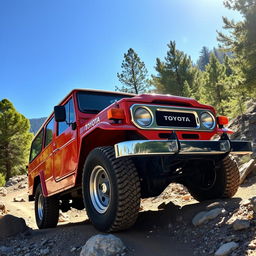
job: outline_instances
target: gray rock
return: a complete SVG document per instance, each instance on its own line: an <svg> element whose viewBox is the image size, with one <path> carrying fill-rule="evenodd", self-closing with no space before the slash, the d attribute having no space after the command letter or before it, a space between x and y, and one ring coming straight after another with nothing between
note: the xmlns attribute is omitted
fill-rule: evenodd
<svg viewBox="0 0 256 256"><path fill-rule="evenodd" d="M234 242L228 242L230 243L226 243L219 247L219 248L215 253L214 255L217 256L225 256L229 254L237 248L238 248L239 244Z"/></svg>
<svg viewBox="0 0 256 256"><path fill-rule="evenodd" d="M238 219L234 221L232 225L234 230L242 230L246 229L250 227L250 221L246 220L240 220Z"/></svg>
<svg viewBox="0 0 256 256"><path fill-rule="evenodd" d="M49 254L50 252L49 248L44 248L46 249L40 249L40 254L41 256L45 256Z"/></svg>
<svg viewBox="0 0 256 256"><path fill-rule="evenodd" d="M25 199L23 198L18 197L14 197L13 200L13 202L25 202Z"/></svg>
<svg viewBox="0 0 256 256"><path fill-rule="evenodd" d="M225 209L221 208L216 208L209 211L206 211L200 212L197 214L195 216L192 220L192 222L194 226L198 226L208 222L208 221L213 219L220 215L223 211Z"/></svg>
<svg viewBox="0 0 256 256"><path fill-rule="evenodd" d="M240 178L240 184L242 184L246 178L252 171L256 169L256 161L255 159L251 159L249 162L245 163L239 168Z"/></svg>
<svg viewBox="0 0 256 256"><path fill-rule="evenodd" d="M256 215L256 197L254 197L250 199L253 209L253 210Z"/></svg>
<svg viewBox="0 0 256 256"><path fill-rule="evenodd" d="M6 197L4 196L6 196L8 192L7 191L4 187L0 187L0 196Z"/></svg>
<svg viewBox="0 0 256 256"><path fill-rule="evenodd" d="M27 188L27 185L23 183L18 186L19 189L23 189Z"/></svg>
<svg viewBox="0 0 256 256"><path fill-rule="evenodd" d="M0 255L8 255L12 250L12 248L11 247L1 246L0 247Z"/></svg>
<svg viewBox="0 0 256 256"><path fill-rule="evenodd" d="M197 213L192 220L192 222L194 226L198 226L206 222L206 213L207 213L206 211L202 211L202 212Z"/></svg>
<svg viewBox="0 0 256 256"><path fill-rule="evenodd" d="M9 236L15 235L17 234L28 230L28 228L23 218L19 218L8 214L9 215L1 216L0 219L0 239L3 239Z"/></svg>
<svg viewBox="0 0 256 256"><path fill-rule="evenodd" d="M219 216L222 212L225 213L225 209L221 208L216 208L214 209L213 209L207 212L206 216L207 218L207 220L211 220L214 219Z"/></svg>
<svg viewBox="0 0 256 256"><path fill-rule="evenodd" d="M76 247L72 247L70 251L72 253L78 249Z"/></svg>
<svg viewBox="0 0 256 256"><path fill-rule="evenodd" d="M6 182L5 187L7 187L15 185L20 182L22 181L26 181L27 183L27 176L25 175L20 175L12 177Z"/></svg>
<svg viewBox="0 0 256 256"><path fill-rule="evenodd" d="M123 243L119 238L115 236L110 234L111 235L97 235L90 238L82 248L82 252L81 250L80 256L116 256L116 255L124 253L125 247Z"/></svg>

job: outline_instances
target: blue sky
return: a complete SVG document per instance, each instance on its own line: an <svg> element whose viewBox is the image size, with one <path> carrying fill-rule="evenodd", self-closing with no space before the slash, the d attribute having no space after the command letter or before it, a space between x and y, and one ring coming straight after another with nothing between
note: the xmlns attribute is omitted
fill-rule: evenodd
<svg viewBox="0 0 256 256"><path fill-rule="evenodd" d="M73 88L88 88L112 90L119 84L116 74L120 69L124 54L131 46L145 63L150 74L154 72L155 61L156 57L164 58L169 40L176 40L177 48L184 51L196 61L203 45L212 48L217 45L216 36L216 30L221 30L222 24L222 15L236 19L240 18L238 14L224 8L221 0L103 0L0 0L0 99L6 98L12 101L17 110L29 118L48 116L56 104Z"/></svg>

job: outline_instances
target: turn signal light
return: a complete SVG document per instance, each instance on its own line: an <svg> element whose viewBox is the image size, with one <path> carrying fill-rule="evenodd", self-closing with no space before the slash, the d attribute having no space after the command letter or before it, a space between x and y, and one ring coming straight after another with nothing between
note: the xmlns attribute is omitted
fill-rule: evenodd
<svg viewBox="0 0 256 256"><path fill-rule="evenodd" d="M109 109L107 113L108 115L108 119L120 120L125 119L124 110L119 108L111 108L113 109Z"/></svg>
<svg viewBox="0 0 256 256"><path fill-rule="evenodd" d="M218 124L224 126L222 125L227 125L229 121L228 118L229 117L223 116L218 116L217 119Z"/></svg>

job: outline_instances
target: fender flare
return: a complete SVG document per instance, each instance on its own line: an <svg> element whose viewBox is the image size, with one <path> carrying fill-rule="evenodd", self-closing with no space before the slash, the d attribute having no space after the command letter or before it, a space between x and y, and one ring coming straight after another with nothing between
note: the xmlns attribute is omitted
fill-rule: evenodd
<svg viewBox="0 0 256 256"><path fill-rule="evenodd" d="M48 192L45 181L44 172L45 171L40 171L39 173L41 186L44 198L45 197L49 196L48 195Z"/></svg>

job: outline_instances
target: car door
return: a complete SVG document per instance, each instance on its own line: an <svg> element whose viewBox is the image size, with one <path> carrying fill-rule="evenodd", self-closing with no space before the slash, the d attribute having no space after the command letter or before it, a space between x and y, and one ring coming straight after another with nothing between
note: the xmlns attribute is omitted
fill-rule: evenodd
<svg viewBox="0 0 256 256"><path fill-rule="evenodd" d="M54 119L53 116L47 124L46 123L45 129L44 148L43 156L45 160L45 166L44 171L45 179L47 180L52 177L53 158L53 153L52 155L53 149L53 143L54 125Z"/></svg>
<svg viewBox="0 0 256 256"><path fill-rule="evenodd" d="M54 177L56 181L58 181L70 175L75 172L77 165L77 130L73 124L76 120L74 108L74 102L72 97L64 104L66 112L66 122L58 122L54 147Z"/></svg>

